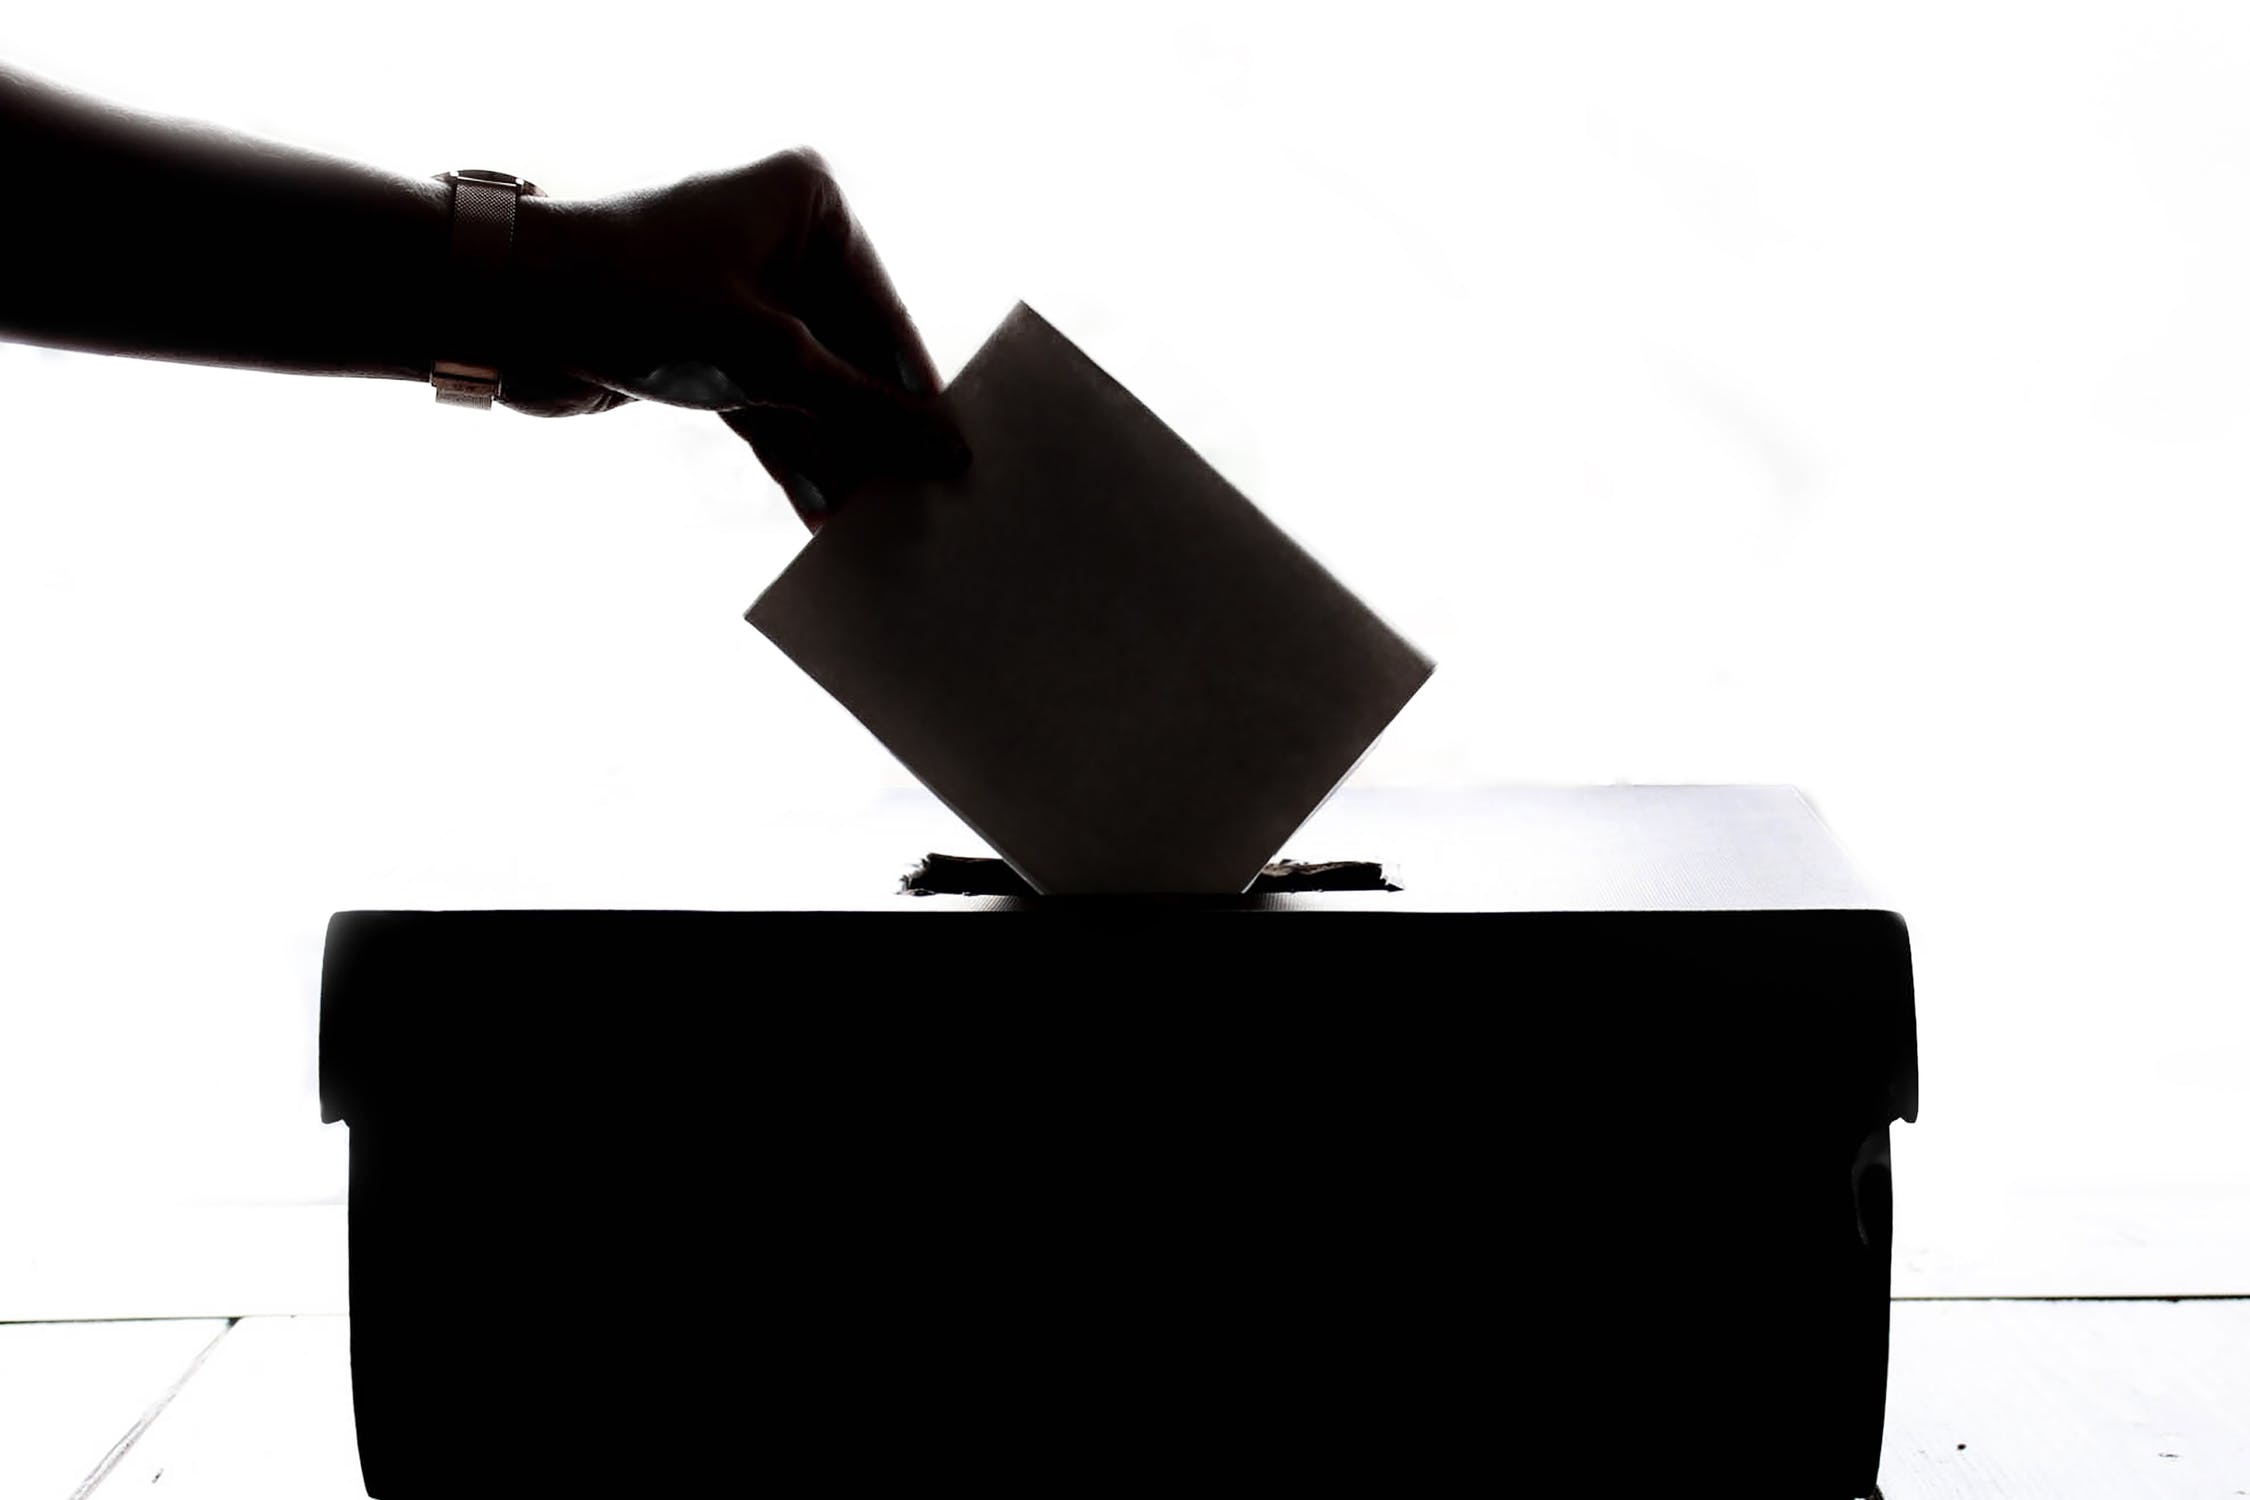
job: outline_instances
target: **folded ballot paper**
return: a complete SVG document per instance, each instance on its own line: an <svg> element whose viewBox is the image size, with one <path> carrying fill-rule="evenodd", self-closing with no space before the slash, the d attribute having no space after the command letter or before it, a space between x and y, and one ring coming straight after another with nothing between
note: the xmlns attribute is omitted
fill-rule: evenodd
<svg viewBox="0 0 2250 1500"><path fill-rule="evenodd" d="M1347 774L1434 669L1142 404L1029 307L1018 303L944 394L974 456L955 480L875 482L827 522L748 612L748 619L857 718L1040 893L1240 892Z"/></svg>

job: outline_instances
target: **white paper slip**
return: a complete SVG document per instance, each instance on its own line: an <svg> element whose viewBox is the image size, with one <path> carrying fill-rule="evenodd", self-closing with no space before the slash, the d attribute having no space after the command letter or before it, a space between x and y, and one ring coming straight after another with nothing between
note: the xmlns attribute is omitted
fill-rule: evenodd
<svg viewBox="0 0 2250 1500"><path fill-rule="evenodd" d="M1018 303L944 394L974 457L958 479L871 483L819 531L748 612L747 618L860 720L916 776L1042 893L1239 892L1343 779L1434 668L1148 410L1029 307Z"/></svg>

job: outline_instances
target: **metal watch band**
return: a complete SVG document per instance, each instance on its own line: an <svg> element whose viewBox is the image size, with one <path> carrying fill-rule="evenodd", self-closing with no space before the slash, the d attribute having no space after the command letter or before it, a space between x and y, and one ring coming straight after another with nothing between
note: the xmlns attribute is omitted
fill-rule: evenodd
<svg viewBox="0 0 2250 1500"><path fill-rule="evenodd" d="M512 175L480 169L467 169L439 175L452 188L450 246L440 345L449 355L434 360L430 379L440 403L488 409L499 392L504 274L512 243L519 196L539 193L534 185Z"/></svg>

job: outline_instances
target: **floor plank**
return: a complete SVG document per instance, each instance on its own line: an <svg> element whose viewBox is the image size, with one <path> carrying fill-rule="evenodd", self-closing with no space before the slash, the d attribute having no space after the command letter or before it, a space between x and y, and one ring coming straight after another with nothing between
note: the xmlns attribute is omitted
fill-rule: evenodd
<svg viewBox="0 0 2250 1500"><path fill-rule="evenodd" d="M222 1319L170 1321L37 1324L0 1324L0 1496L23 1500L67 1500L227 1328Z"/></svg>
<svg viewBox="0 0 2250 1500"><path fill-rule="evenodd" d="M1891 1371L1881 1481L1885 1500L1967 1500L1971 1497L2035 1496L2045 1500L2143 1500L2250 1495L2250 1301L2187 1302L1931 1302L1894 1304Z"/></svg>
<svg viewBox="0 0 2250 1500"><path fill-rule="evenodd" d="M1928 1182L1930 1163L1900 1161L1891 1293L1899 1297L2111 1297L2165 1295L2250 1296L2250 1189L2134 1193L1998 1191L1959 1181ZM1919 1127L1893 1127L1894 1152Z"/></svg>
<svg viewBox="0 0 2250 1500"><path fill-rule="evenodd" d="M154 1495L163 1500L362 1500L350 1391L348 1319L337 1315L289 1318L249 1318L237 1323L195 1376L101 1485L93 1500Z"/></svg>

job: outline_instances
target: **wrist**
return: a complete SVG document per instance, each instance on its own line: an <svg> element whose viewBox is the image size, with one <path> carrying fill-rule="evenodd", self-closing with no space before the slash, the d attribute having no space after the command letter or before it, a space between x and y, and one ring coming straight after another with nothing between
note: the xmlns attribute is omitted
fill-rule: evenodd
<svg viewBox="0 0 2250 1500"><path fill-rule="evenodd" d="M576 205L551 198L526 196L519 200L515 240L510 259L503 308L506 357L518 368L551 368L556 361L551 337L572 258Z"/></svg>
<svg viewBox="0 0 2250 1500"><path fill-rule="evenodd" d="M605 290L615 265L608 211L600 199L522 198L505 302L509 356L525 374L545 380L589 378L589 344L601 310L611 300Z"/></svg>

